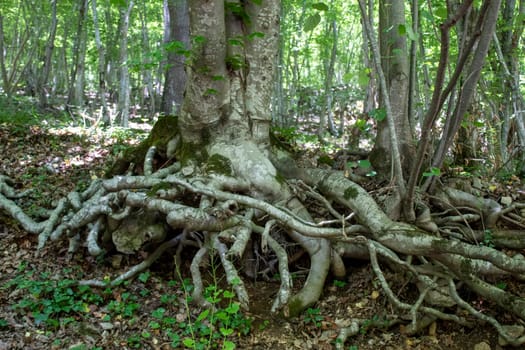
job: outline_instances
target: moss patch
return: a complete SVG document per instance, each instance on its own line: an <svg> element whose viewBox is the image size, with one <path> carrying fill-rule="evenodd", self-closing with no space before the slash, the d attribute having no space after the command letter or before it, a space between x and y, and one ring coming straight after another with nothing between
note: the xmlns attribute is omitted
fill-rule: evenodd
<svg viewBox="0 0 525 350"><path fill-rule="evenodd" d="M200 164L202 164L206 162L208 158L208 154L204 146L204 145L193 143L186 143L182 142L176 152L176 156L178 161L180 161L183 166L188 164L189 161L194 161Z"/></svg>
<svg viewBox="0 0 525 350"><path fill-rule="evenodd" d="M306 309L308 305L306 305L299 299L301 298L293 298L288 304L287 306L288 310L288 317L295 317L299 315Z"/></svg>
<svg viewBox="0 0 525 350"><path fill-rule="evenodd" d="M217 154L212 154L208 159L206 163L206 168L207 172L211 173L222 174L228 176L233 176L234 174L233 168L230 159L221 155Z"/></svg>
<svg viewBox="0 0 525 350"><path fill-rule="evenodd" d="M350 186L345 189L343 196L346 200L355 199L358 195L358 191L354 187Z"/></svg>
<svg viewBox="0 0 525 350"><path fill-rule="evenodd" d="M178 117L174 116L161 116L157 121L153 127L147 138L138 145L134 147L127 148L106 173L106 177L123 174L128 169L130 164L142 164L144 160L146 153L151 146L156 146L158 154L165 154L167 143L178 134Z"/></svg>

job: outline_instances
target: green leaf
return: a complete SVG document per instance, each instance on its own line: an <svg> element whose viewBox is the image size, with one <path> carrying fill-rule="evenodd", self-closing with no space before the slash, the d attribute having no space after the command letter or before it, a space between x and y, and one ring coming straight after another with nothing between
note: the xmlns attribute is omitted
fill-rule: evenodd
<svg viewBox="0 0 525 350"><path fill-rule="evenodd" d="M399 24L398 27L398 34L402 36L406 35L407 31L406 26L405 24Z"/></svg>
<svg viewBox="0 0 525 350"><path fill-rule="evenodd" d="M226 289L223 293L223 296L226 298L230 298L230 299L234 297L235 295L235 293L231 291L227 290Z"/></svg>
<svg viewBox="0 0 525 350"><path fill-rule="evenodd" d="M253 32L249 34L247 35L249 36L247 36L249 40L252 40L256 38L262 38L266 35L264 33L260 32Z"/></svg>
<svg viewBox="0 0 525 350"><path fill-rule="evenodd" d="M363 169L370 168L372 167L371 162L367 159L362 159L364 160L359 160L358 163L359 167Z"/></svg>
<svg viewBox="0 0 525 350"><path fill-rule="evenodd" d="M237 347L236 346L233 342L229 341L224 341L223 346L223 350L233 350Z"/></svg>
<svg viewBox="0 0 525 350"><path fill-rule="evenodd" d="M123 7L126 6L126 1L124 0L112 0L109 2L113 5L115 5L119 7Z"/></svg>
<svg viewBox="0 0 525 350"><path fill-rule="evenodd" d="M324 4L326 3L318 2L320 3L316 3L312 4L312 8L313 8L319 11L328 11L329 9L328 5Z"/></svg>
<svg viewBox="0 0 525 350"><path fill-rule="evenodd" d="M141 273L138 278L142 283L146 283L148 280L150 276L150 273L148 272L143 272L145 273Z"/></svg>
<svg viewBox="0 0 525 350"><path fill-rule="evenodd" d="M185 338L183 341L183 343L186 347L190 348L194 348L195 344L195 341L193 339L189 338Z"/></svg>
<svg viewBox="0 0 525 350"><path fill-rule="evenodd" d="M321 20L321 16L317 13L313 15L312 15L307 18L306 19L304 23L303 30L307 32L310 31L311 31L319 24Z"/></svg>
<svg viewBox="0 0 525 350"><path fill-rule="evenodd" d="M375 109L369 112L369 115L374 119L379 122L384 120L386 117L386 110L383 108L378 108L380 109Z"/></svg>
<svg viewBox="0 0 525 350"><path fill-rule="evenodd" d="M209 314L210 310L209 309L205 309L207 310L202 311L199 315L196 320L196 322L199 322L207 318Z"/></svg>
<svg viewBox="0 0 525 350"><path fill-rule="evenodd" d="M439 18L442 19L446 19L448 16L448 12L446 7L439 7L434 11L434 15Z"/></svg>
<svg viewBox="0 0 525 350"><path fill-rule="evenodd" d="M230 314L234 314L238 312L240 308L240 304L238 303L233 303L225 309L226 312Z"/></svg>
<svg viewBox="0 0 525 350"><path fill-rule="evenodd" d="M425 172L421 175L424 177L439 176L441 173L440 169L436 167L432 167L429 172Z"/></svg>
<svg viewBox="0 0 525 350"><path fill-rule="evenodd" d="M233 46L243 46L244 44L242 40L238 38L230 38L229 40L228 38L228 43Z"/></svg>
<svg viewBox="0 0 525 350"><path fill-rule="evenodd" d="M196 43L204 43L206 40L207 39L203 36L194 36L193 38L193 42Z"/></svg>
<svg viewBox="0 0 525 350"><path fill-rule="evenodd" d="M152 312L152 315L154 318L161 319L164 315L167 309L160 307L156 309Z"/></svg>
<svg viewBox="0 0 525 350"><path fill-rule="evenodd" d="M220 330L221 334L226 337L227 336L231 335L233 333L233 329L229 328L222 328L221 326Z"/></svg>
<svg viewBox="0 0 525 350"><path fill-rule="evenodd" d="M358 73L358 83L360 87L364 87L368 86L370 79L370 69L368 68L367 68L360 70Z"/></svg>

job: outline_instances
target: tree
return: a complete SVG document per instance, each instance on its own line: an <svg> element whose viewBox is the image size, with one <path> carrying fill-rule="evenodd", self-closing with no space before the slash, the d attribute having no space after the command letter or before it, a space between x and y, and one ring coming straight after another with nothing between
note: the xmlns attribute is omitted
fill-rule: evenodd
<svg viewBox="0 0 525 350"><path fill-rule="evenodd" d="M57 25L57 11L56 0L51 1L52 11L52 17L49 37L46 45L44 62L40 79L38 86L38 94L41 106L47 105L47 96L48 92L46 86L48 81L51 68L51 62L55 41Z"/></svg>
<svg viewBox="0 0 525 350"><path fill-rule="evenodd" d="M39 235L39 249L52 239L68 236L71 252L79 248L79 242L84 240L91 255L101 255L108 246L132 255L147 241L152 241L156 248L145 260L111 281L82 281L83 284L111 287L147 268L163 253L173 253L180 269L183 248L193 252L190 269L194 284L193 300L205 306L201 268L206 258L217 256L243 307L249 308L249 298L241 276L260 273L253 264L256 252L277 261L280 284L272 309L288 316L296 315L319 299L329 272L338 277L345 275L344 257L367 255L381 289L398 311L394 321L404 322L401 315L410 315L411 321L406 328L407 333L417 333L430 321L441 319L469 325L470 317L490 323L507 342L517 345L525 342L523 335L515 337L496 318L480 312L462 298L457 289L467 288L512 314L518 320L525 320L525 299L486 281L484 277L490 275L522 277L525 272L525 261L520 254L509 255L495 248L499 246L525 247L522 235L505 232L496 225L511 210L519 210L521 206L505 208L492 199L479 197L444 185L433 192L434 205L441 209L435 220L424 207L414 224L394 221L361 185L347 178L344 173L329 169L301 168L276 140L272 145L270 135L270 105L279 39L280 5L278 1L250 1L192 0L189 4L191 49L187 61L187 84L180 115L160 117L146 141L123 157L107 179L96 180L82 193L74 192L61 200L44 221L37 221L27 215L16 202L17 195L6 177L0 177L0 208L18 220L26 231ZM489 44L480 42L492 30L499 5L497 1L485 1L480 21L481 36L472 40L477 44L470 66L469 76L475 76ZM297 242L308 255L310 266L308 276L299 292L292 294L287 248L290 241ZM417 293L415 300L405 300L392 290L392 282L382 270L387 265L410 276L407 280ZM425 122L432 129L436 114L449 90L436 83L435 98ZM317 222L303 203L306 197L311 198L329 214L333 220ZM445 40L451 25L472 5L467 3L449 15L441 29ZM464 110L472 86L465 81L455 117ZM342 330L339 344L343 344L348 335L359 331L362 320L352 320L352 326ZM395 125L388 124L392 148L399 147L392 135L396 135ZM391 99L384 76L380 76L384 99ZM378 73L382 72L377 47L372 44ZM365 21L372 45L371 20ZM386 102L387 118L391 118L393 109ZM449 54L444 46L441 57L446 61ZM458 226L457 222L468 221L470 225Z"/></svg>
<svg viewBox="0 0 525 350"><path fill-rule="evenodd" d="M128 61L128 33L130 17L134 2L133 0L128 0L123 2L123 4L120 8L119 28L118 31L120 40L119 41L119 61L120 65L119 74L119 91L118 98L119 114L117 118L119 123L124 127L128 127L130 103L130 81Z"/></svg>
<svg viewBox="0 0 525 350"><path fill-rule="evenodd" d="M77 106L82 106L84 99L85 77L85 56L87 45L87 36L86 21L88 6L87 0L81 0L76 5L78 8L78 17L77 30L73 50L73 61L71 65L71 70L69 80L68 105Z"/></svg>
<svg viewBox="0 0 525 350"><path fill-rule="evenodd" d="M182 104L186 78L184 62L185 62L185 54L189 48L189 22L188 5L186 0L164 0L164 40L167 50L167 63L165 75L165 79L161 105L161 112L167 115L178 113Z"/></svg>
<svg viewBox="0 0 525 350"><path fill-rule="evenodd" d="M371 157L372 164L382 174L388 174L394 167L393 178L404 181L410 168L415 153L411 127L408 116L409 74L407 43L404 0L379 1L379 46L381 61L381 68L384 74L385 86L381 88L387 90L381 94L380 106L383 111L378 119L378 131ZM387 108L391 109L388 118L384 118ZM401 169L396 169L396 162L401 162ZM385 99L388 93L388 103ZM387 102L390 107L386 107ZM394 158L402 157L398 160Z"/></svg>

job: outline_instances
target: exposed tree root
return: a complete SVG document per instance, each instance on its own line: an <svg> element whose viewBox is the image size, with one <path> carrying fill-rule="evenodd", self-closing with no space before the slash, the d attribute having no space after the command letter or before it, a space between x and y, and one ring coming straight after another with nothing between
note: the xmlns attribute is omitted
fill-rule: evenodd
<svg viewBox="0 0 525 350"><path fill-rule="evenodd" d="M202 306L209 306L203 296L204 287L201 272L208 259L219 257L227 280L232 286L242 307L249 308L249 297L244 286L243 275L250 275L244 257L253 246L259 245L257 257L277 261L277 267L266 265L255 268L255 276L269 269L280 275L281 283L271 310L294 316L318 300L331 267L335 276L345 275L345 269L342 257L368 258L379 285L397 311L391 318L406 325L406 333L417 333L435 319L447 320L463 325L471 325L474 319L491 324L508 344L517 345L525 343L525 334L511 335L496 317L480 312L460 296L459 289L466 288L514 315L517 323L525 321L525 299L488 282L487 277L501 276L521 280L525 277L525 257L497 249L501 247L521 247L524 241L522 231L499 230L495 224L504 217L522 224L518 212L524 207L517 203L505 209L496 202L446 187L433 198L443 212L434 216L423 205L421 226L392 221L365 190L339 173L316 169L298 169L285 160L273 160L283 175L298 180L289 185L276 179L276 171L268 161L261 166L261 154L252 149L252 163L247 162L239 155L249 146L243 145L229 148L221 144L220 155L231 160L232 175L209 173L175 164L156 171L152 164L155 154L154 147L145 153L144 176L132 175L118 176L105 180L95 180L87 190L81 193L74 192L59 201L42 223L35 221L21 210L24 197L15 192L8 178L0 175L0 208L18 221L26 231L38 235L39 249L52 240L66 236L70 241L70 252L84 245L90 254L96 256L115 249L126 254L133 254L147 246L151 252L143 261L110 281L84 281L80 283L95 286L112 286L133 277L150 266L163 254L173 254L179 267L183 248L196 249L189 269L194 283L193 300ZM293 295L286 241L292 239L310 256L310 271L302 288ZM402 298L392 287L397 281L390 280L384 272L384 263L406 279L416 293ZM324 210L324 217L316 222L300 199L311 199ZM343 342L363 326L361 320L351 320L349 327L342 328L338 341ZM490 243L479 233L491 229Z"/></svg>

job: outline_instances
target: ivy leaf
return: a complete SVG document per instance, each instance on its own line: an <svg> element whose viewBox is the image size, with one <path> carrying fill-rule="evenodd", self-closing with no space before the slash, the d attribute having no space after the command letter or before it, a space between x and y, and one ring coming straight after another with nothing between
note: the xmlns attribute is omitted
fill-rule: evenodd
<svg viewBox="0 0 525 350"><path fill-rule="evenodd" d="M319 2L320 3L316 3L312 4L312 8L313 8L319 11L328 11L329 7L325 3Z"/></svg>
<svg viewBox="0 0 525 350"><path fill-rule="evenodd" d="M307 31L311 31L320 23L321 19L321 16L317 13L313 15L312 15L307 18L306 19L303 28L304 31L309 32Z"/></svg>

